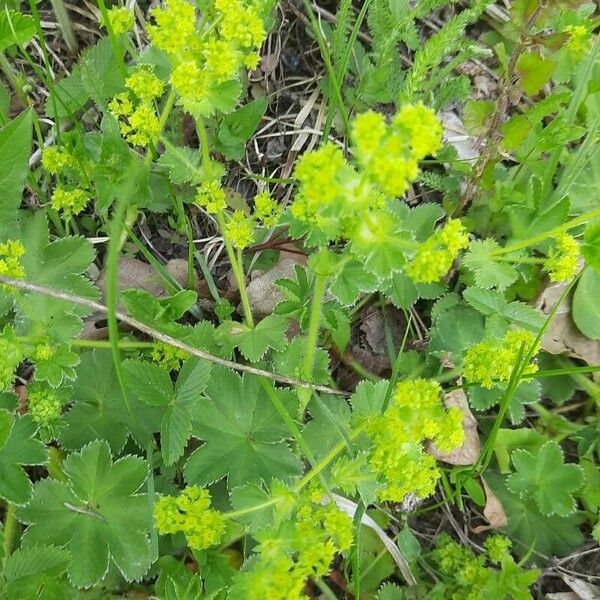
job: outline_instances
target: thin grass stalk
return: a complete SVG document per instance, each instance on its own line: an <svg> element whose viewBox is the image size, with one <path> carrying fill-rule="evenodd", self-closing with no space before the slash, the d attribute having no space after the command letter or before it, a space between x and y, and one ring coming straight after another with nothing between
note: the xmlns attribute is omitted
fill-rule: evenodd
<svg viewBox="0 0 600 600"><path fill-rule="evenodd" d="M72 54L76 54L79 48L77 39L75 35L71 20L63 0L51 0L52 7L63 35L63 38L69 50Z"/></svg>

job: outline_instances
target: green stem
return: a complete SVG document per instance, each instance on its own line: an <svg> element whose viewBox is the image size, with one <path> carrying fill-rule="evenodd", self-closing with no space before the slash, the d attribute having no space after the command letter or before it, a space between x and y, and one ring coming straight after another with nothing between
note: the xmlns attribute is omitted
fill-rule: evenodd
<svg viewBox="0 0 600 600"><path fill-rule="evenodd" d="M146 447L146 454L148 466L148 478L147 482L148 498L149 514L152 515L154 511L155 495L154 469L153 452L154 449L152 441L149 441ZM158 559L158 533L156 527L150 527L150 552L152 563Z"/></svg>
<svg viewBox="0 0 600 600"><path fill-rule="evenodd" d="M6 510L4 526L4 559L10 556L12 552L17 527L16 512L16 507L14 504L6 502Z"/></svg>
<svg viewBox="0 0 600 600"><path fill-rule="evenodd" d="M175 89L172 86L166 101L159 119L159 139L166 126L169 117L174 107L177 97ZM153 152L149 151L145 158L145 164L148 165L151 163L154 156Z"/></svg>
<svg viewBox="0 0 600 600"><path fill-rule="evenodd" d="M239 290L245 319L248 326L254 328L254 322L247 292L241 253L240 249L236 252L230 240L227 235L226 229L226 225L223 213L218 213L216 217L224 242L225 246Z"/></svg>
<svg viewBox="0 0 600 600"><path fill-rule="evenodd" d="M196 127L201 147L202 162L204 175L206 175L208 171L210 163L210 144L208 136L204 122L201 118L198 118L196 123L198 127Z"/></svg>
<svg viewBox="0 0 600 600"><path fill-rule="evenodd" d="M84 348L111 348L112 346L110 340L95 340L73 339L69 342L72 346ZM126 350L149 349L154 348L156 344L152 342L123 341L119 341L118 345L121 350Z"/></svg>
<svg viewBox="0 0 600 600"><path fill-rule="evenodd" d="M555 227L547 231L493 252L491 256L498 256L518 251L529 247L565 232L578 226L586 223L600 216L600 208L598 208L572 219L561 225Z"/></svg>
<svg viewBox="0 0 600 600"><path fill-rule="evenodd" d="M346 441L342 441L335 446L327 455L294 486L293 492L298 493L315 478L319 476L347 447ZM224 513L227 518L233 519L265 509L275 505L284 500L279 496L278 498L272 498L264 502L238 510ZM365 422L358 427L350 434L349 439L353 441L363 433L369 423Z"/></svg>
<svg viewBox="0 0 600 600"><path fill-rule="evenodd" d="M306 12L310 21L311 27L316 37L329 79L331 87L343 121L345 129L348 135L351 129L349 118L341 92L339 82L332 64L330 54L327 47L327 43L322 33L309 0L303 0Z"/></svg>
<svg viewBox="0 0 600 600"><path fill-rule="evenodd" d="M0 69L7 79L11 87L24 106L29 106L29 101L27 96L24 92L22 83L18 74L15 73L11 64L7 59L4 52L0 52Z"/></svg>
<svg viewBox="0 0 600 600"><path fill-rule="evenodd" d="M327 280L327 276L317 274L315 277L315 285L313 294L306 347L305 356L302 368L303 375L306 381L311 381L312 377L320 324L322 304L326 290ZM299 418L303 418L304 413L312 395L312 390L303 388L298 390L299 404Z"/></svg>
<svg viewBox="0 0 600 600"><path fill-rule="evenodd" d="M57 447L50 446L48 449L49 456L49 460L47 466L47 470L50 477L59 481L63 482L67 482L67 477L64 472L62 466L63 459L60 451Z"/></svg>
<svg viewBox="0 0 600 600"><path fill-rule="evenodd" d="M51 0L52 7L63 34L64 39L71 53L76 54L78 50L78 43L74 33L71 21L65 6L63 0Z"/></svg>

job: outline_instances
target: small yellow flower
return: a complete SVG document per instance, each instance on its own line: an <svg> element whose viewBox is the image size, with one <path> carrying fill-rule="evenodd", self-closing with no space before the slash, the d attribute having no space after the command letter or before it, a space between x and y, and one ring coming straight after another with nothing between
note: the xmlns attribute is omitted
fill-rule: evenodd
<svg viewBox="0 0 600 600"><path fill-rule="evenodd" d="M254 224L252 220L246 216L244 212L240 210L236 210L227 222L225 230L225 235L228 237L235 248L242 250L251 245L254 241Z"/></svg>
<svg viewBox="0 0 600 600"><path fill-rule="evenodd" d="M392 123L408 132L411 147L414 159L418 161L423 159L428 155L435 155L442 146L442 127L440 122L433 110L421 104L409 105L402 106Z"/></svg>
<svg viewBox="0 0 600 600"><path fill-rule="evenodd" d="M43 344L39 344L35 347L33 359L37 362L47 361L50 360L54 353L53 349L50 345L46 343L41 343Z"/></svg>
<svg viewBox="0 0 600 600"><path fill-rule="evenodd" d="M164 90L164 86L162 82L153 72L151 67L143 65L137 67L130 76L126 78L125 83L126 88L132 91L142 103L148 104L163 95Z"/></svg>
<svg viewBox="0 0 600 600"><path fill-rule="evenodd" d="M163 496L156 502L154 510L154 520L159 533L166 534L184 533L190 547L200 550L206 549L219 543L226 527L226 519L223 514L210 508L210 494L207 490L194 486L187 486L178 497Z"/></svg>
<svg viewBox="0 0 600 600"><path fill-rule="evenodd" d="M60 400L51 390L41 389L29 391L27 400L30 415L35 422L41 425L47 425L55 421L61 416L62 408L62 404Z"/></svg>
<svg viewBox="0 0 600 600"><path fill-rule="evenodd" d="M189 356L187 352L174 347L166 343L158 342L154 346L151 352L151 357L153 361L165 369L169 371L179 370Z"/></svg>
<svg viewBox="0 0 600 600"><path fill-rule="evenodd" d="M41 161L44 168L50 174L55 175L61 172L68 167L74 166L74 160L70 153L66 149L54 146L50 146L43 150Z"/></svg>
<svg viewBox="0 0 600 600"><path fill-rule="evenodd" d="M65 218L69 218L74 215L77 215L83 211L89 201L89 195L84 191L78 188L76 188L69 190L58 186L53 193L51 199L51 207L57 211L62 211Z"/></svg>
<svg viewBox="0 0 600 600"><path fill-rule="evenodd" d="M589 49L591 37L591 33L584 25L568 25L563 31L569 35L569 38L566 44L566 46L574 56L579 57L585 53Z"/></svg>
<svg viewBox="0 0 600 600"><path fill-rule="evenodd" d="M22 243L17 240L9 240L4 243L0 243L0 275L2 275L14 279L22 279L25 275L25 271L19 259L25 253L25 249Z"/></svg>
<svg viewBox="0 0 600 600"><path fill-rule="evenodd" d="M196 204L205 209L208 214L217 214L223 212L227 207L225 192L217 180L211 180L206 182L205 182L198 188L195 200Z"/></svg>
<svg viewBox="0 0 600 600"><path fill-rule="evenodd" d="M187 101L199 101L203 99L207 85L207 73L201 69L199 63L194 60L188 60L177 65L172 72L170 77L170 81L180 95Z"/></svg>
<svg viewBox="0 0 600 600"><path fill-rule="evenodd" d="M114 34L118 35L126 33L133 29L135 17L133 12L124 7L114 7L107 10L108 19Z"/></svg>
<svg viewBox="0 0 600 600"><path fill-rule="evenodd" d="M22 346L16 338L12 329L5 327L0 333L0 356L3 358L0 361L0 391L8 390L12 388L15 379L14 375L15 371L24 358L24 354ZM1 268L2 262L0 259L0 274L3 274Z"/></svg>
<svg viewBox="0 0 600 600"><path fill-rule="evenodd" d="M442 229L438 230L419 246L415 255L409 263L406 269L406 273L414 282L421 283L437 282L449 271L460 250L465 249L469 244L469 237L461 222L455 219L449 219Z"/></svg>
<svg viewBox="0 0 600 600"><path fill-rule="evenodd" d="M133 113L134 109L133 104L127 93L123 92L114 96L108 104L109 110L114 117L118 119L120 117L129 117Z"/></svg>
<svg viewBox="0 0 600 600"><path fill-rule="evenodd" d="M556 245L546 260L544 265L545 269L549 274L551 281L558 282L571 280L577 272L580 250L577 241L567 233L562 233L555 240Z"/></svg>
<svg viewBox="0 0 600 600"><path fill-rule="evenodd" d="M228 41L213 38L208 40L204 45L203 54L206 68L210 73L215 83L220 84L235 78L240 67L240 55L236 48L236 46Z"/></svg>
<svg viewBox="0 0 600 600"><path fill-rule="evenodd" d="M153 107L143 104L138 106L128 118L128 123L121 123L121 131L125 136L128 142L134 145L143 147L147 146L151 143L156 143L160 134L160 126L158 117Z"/></svg>
<svg viewBox="0 0 600 600"><path fill-rule="evenodd" d="M277 223L279 219L281 211L280 206L275 202L267 191L263 191L257 195L254 200L254 213L257 218L262 221L265 227L274 227Z"/></svg>
<svg viewBox="0 0 600 600"><path fill-rule="evenodd" d="M498 383L509 380L513 370L517 364L522 347L522 356L528 352L536 338L531 332L523 330L510 330L502 340L485 340L469 348L466 353L463 360L463 372L466 381L477 383L488 390ZM529 374L534 373L537 369L537 365L533 362L524 366L524 373ZM533 354L537 353L539 349L537 345L533 350Z"/></svg>
<svg viewBox="0 0 600 600"><path fill-rule="evenodd" d="M151 10L151 15L155 21L155 25L149 25L147 29L150 40L154 46L168 54L178 56L185 53L186 48L196 35L196 12L194 6L185 0L166 0L164 8L155 8Z"/></svg>

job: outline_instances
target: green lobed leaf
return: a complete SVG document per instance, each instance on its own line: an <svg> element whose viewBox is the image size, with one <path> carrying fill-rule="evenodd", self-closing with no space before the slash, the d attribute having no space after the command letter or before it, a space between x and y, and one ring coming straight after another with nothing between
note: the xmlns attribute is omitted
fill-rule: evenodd
<svg viewBox="0 0 600 600"><path fill-rule="evenodd" d="M51 543L67 548L75 559L67 571L74 586L83 587L94 585L104 577L111 561L127 581L140 580L150 567L150 545L149 541L150 517L146 495L138 493L147 476L146 464L142 459L127 455L114 462L108 444L103 441L96 441L68 456L63 465L67 482L45 479L35 485L33 497L27 506L19 510L19 519L29 525L22 538L25 547L43 543Z"/></svg>
<svg viewBox="0 0 600 600"><path fill-rule="evenodd" d="M229 489L251 482L270 481L274 478L287 479L299 473L300 465L298 458L292 453L285 441L290 435L281 418L261 386L258 378L246 374L242 377L232 371L219 366L214 366L210 381L205 391L206 398L197 403L203 420L194 423L194 434L205 441L204 445L195 451L185 464L184 473L186 481L191 484L206 485L219 480L227 475ZM292 392L276 389L283 402L293 414L295 398Z"/></svg>
<svg viewBox="0 0 600 600"><path fill-rule="evenodd" d="M581 246L581 252L588 264L597 271L600 271L600 221L589 225L584 232L583 243Z"/></svg>
<svg viewBox="0 0 600 600"><path fill-rule="evenodd" d="M25 45L33 38L37 31L35 19L31 16L20 12L10 10L0 10L0 52L3 52L13 45Z"/></svg>
<svg viewBox="0 0 600 600"><path fill-rule="evenodd" d="M531 558L531 549L539 552L546 556L565 556L578 547L583 543L583 537L578 526L583 519L581 515L576 513L566 517L555 515L549 517L540 513L534 498L530 497L522 498L507 489L504 478L489 470L486 474L486 480L502 504L508 518L508 525L504 530L506 534L518 542L513 547L516 554L522 557L527 556ZM538 563L541 557L534 555L534 560Z"/></svg>
<svg viewBox="0 0 600 600"><path fill-rule="evenodd" d="M555 441L551 440L543 445L535 456L526 450L518 449L512 453L511 458L516 471L507 478L506 483L509 490L523 498L533 498L541 514L548 516L554 515L567 516L577 510L573 493L581 488L584 482L584 475L583 470L579 465L571 464L565 464L561 448Z"/></svg>
<svg viewBox="0 0 600 600"><path fill-rule="evenodd" d="M471 243L469 250L463 258L463 265L474 273L475 281L477 286L484 289L497 288L500 292L517 280L517 273L514 267L508 263L500 262L495 261L493 253L501 247L493 240L487 239Z"/></svg>
<svg viewBox="0 0 600 600"><path fill-rule="evenodd" d="M28 162L31 151L32 131L32 114L29 109L0 129L0 154L3 158L0 162L0 236L10 237L10 231L7 227L14 218L21 203L22 192L28 171Z"/></svg>
<svg viewBox="0 0 600 600"><path fill-rule="evenodd" d="M582 275L578 283L573 297L572 306L572 317L578 329L586 336L591 339L600 339L600 302L597 301L600 297L600 272L588 268Z"/></svg>
<svg viewBox="0 0 600 600"><path fill-rule="evenodd" d="M128 360L123 362L122 367L127 387L133 391L137 396L141 400L149 405L162 406L169 404L173 398L173 386L168 372L164 369L156 364L145 361L137 360Z"/></svg>
<svg viewBox="0 0 600 600"><path fill-rule="evenodd" d="M536 95L548 81L554 71L556 64L554 60L542 56L536 52L529 51L521 54L516 64L516 71L520 74L523 90L529 95Z"/></svg>
<svg viewBox="0 0 600 600"><path fill-rule="evenodd" d="M245 358L251 362L256 363L264 356L268 349L272 349L279 352L283 350L287 344L287 339L285 335L288 325L288 321L284 316L273 314L266 317L253 328L248 327L243 324L232 322L225 328L228 332L234 345L238 347Z"/></svg>
<svg viewBox="0 0 600 600"><path fill-rule="evenodd" d="M363 265L358 261L350 259L336 275L331 286L330 290L334 297L344 306L350 306L356 303L359 298L361 292L373 292L377 287L378 282L376 277L371 273L365 270Z"/></svg>
<svg viewBox="0 0 600 600"><path fill-rule="evenodd" d="M60 547L49 545L40 545L18 549L7 558L4 570L4 576L6 583L3 597L13 600L29 600L33 598L42 598L46 600L68 600L72 598L73 590L67 583L64 576L71 561L71 557L68 551Z"/></svg>
<svg viewBox="0 0 600 600"><path fill-rule="evenodd" d="M26 503L31 495L32 484L22 465L38 465L45 464L47 460L47 453L44 444L35 438L37 427L28 414L16 419L9 436L4 445L0 450L0 497L14 504L20 505Z"/></svg>

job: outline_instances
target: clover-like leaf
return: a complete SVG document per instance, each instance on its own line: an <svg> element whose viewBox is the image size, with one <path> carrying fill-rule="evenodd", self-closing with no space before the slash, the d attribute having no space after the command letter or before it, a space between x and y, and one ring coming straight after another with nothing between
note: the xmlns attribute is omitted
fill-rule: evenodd
<svg viewBox="0 0 600 600"><path fill-rule="evenodd" d="M77 587L87 587L95 584L104 577L112 560L127 581L142 579L151 564L149 532L151 522L147 495L138 491L146 479L147 469L143 459L127 455L113 463L108 443L98 440L84 447L80 452L69 455L63 466L68 481L45 479L35 485L32 499L18 514L20 520L29 525L22 538L25 547L50 543L68 549L73 559L68 571L69 578Z"/></svg>
<svg viewBox="0 0 600 600"><path fill-rule="evenodd" d="M191 484L205 485L219 480L227 476L230 489L251 482L270 481L274 478L286 479L300 472L300 462L285 443L290 434L260 384L258 378L247 375L242 377L227 369L215 366L209 383L204 393L208 397L198 402L197 408L203 419L194 423L194 433L206 443L192 454L185 465L184 473L186 480ZM285 405L292 405L294 395L284 390L276 389Z"/></svg>
<svg viewBox="0 0 600 600"><path fill-rule="evenodd" d="M553 515L566 516L574 512L576 508L573 493L582 487L584 480L584 473L579 465L564 463L562 450L556 441L548 441L540 449L536 456L525 450L517 449L512 454L512 461L516 471L507 478L507 486L509 490L523 498L533 497L540 512L547 516Z"/></svg>

